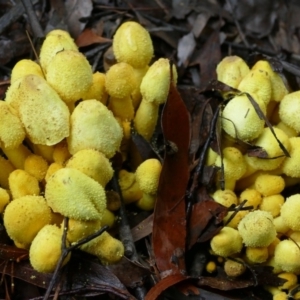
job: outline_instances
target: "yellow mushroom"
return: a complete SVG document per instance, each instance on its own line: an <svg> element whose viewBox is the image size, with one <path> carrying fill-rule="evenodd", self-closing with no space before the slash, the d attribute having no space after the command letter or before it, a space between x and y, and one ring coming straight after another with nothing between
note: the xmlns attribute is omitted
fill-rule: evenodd
<svg viewBox="0 0 300 300"><path fill-rule="evenodd" d="M68 145L66 140L65 139L63 140L54 146L52 155L53 159L53 161L62 165L64 165L66 162L71 156L71 155L68 149Z"/></svg>
<svg viewBox="0 0 300 300"><path fill-rule="evenodd" d="M0 101L0 120L1 118L0 127L0 145L8 149L18 147L22 143L25 138L25 131L20 119L17 115L17 113L8 103L4 101Z"/></svg>
<svg viewBox="0 0 300 300"><path fill-rule="evenodd" d="M108 94L107 94L105 86L106 76L104 73L99 72L95 72L94 74L93 72L93 80L92 84L88 90L83 94L82 99L84 100L95 99L106 105L108 98Z"/></svg>
<svg viewBox="0 0 300 300"><path fill-rule="evenodd" d="M45 197L49 206L51 207L54 212L58 212L67 217L79 220L101 220L103 212L106 207L106 198L104 188L97 182L88 176L78 170L71 168L63 168L58 170L49 178L48 178L45 190Z"/></svg>
<svg viewBox="0 0 300 300"><path fill-rule="evenodd" d="M267 261L269 255L268 248L269 247L246 247L245 254L246 259L249 263L254 264L259 264L264 262Z"/></svg>
<svg viewBox="0 0 300 300"><path fill-rule="evenodd" d="M76 45L71 37L68 32L62 30L56 29L58 30L53 30L48 33L42 45L40 52L40 62L43 69L46 74L48 66L56 54L63 51L68 50L78 51L78 49Z"/></svg>
<svg viewBox="0 0 300 300"><path fill-rule="evenodd" d="M227 257L238 253L242 250L243 245L242 242L242 238L237 230L226 226L222 228L220 232L211 239L210 244L211 248L214 253L223 257Z"/></svg>
<svg viewBox="0 0 300 300"><path fill-rule="evenodd" d="M2 214L5 208L9 202L10 200L10 196L7 190L3 188L0 187L0 213Z"/></svg>
<svg viewBox="0 0 300 300"><path fill-rule="evenodd" d="M300 91L296 91L288 94L284 96L279 105L279 116L281 121L287 125L292 128L299 134L300 132L300 124L298 116L299 116L300 110Z"/></svg>
<svg viewBox="0 0 300 300"><path fill-rule="evenodd" d="M136 171L136 181L140 189L143 193L143 197L136 202L138 207L144 210L151 210L154 208L159 181L160 176L162 168L160 161L156 159L147 159L139 165Z"/></svg>
<svg viewBox="0 0 300 300"><path fill-rule="evenodd" d="M87 175L96 181L104 187L111 179L113 175L113 170L110 162L105 156L105 155L98 151L93 149L84 149L77 152L70 158L66 164L66 168L74 168L78 170Z"/></svg>
<svg viewBox="0 0 300 300"><path fill-rule="evenodd" d="M27 172L31 175L35 177L38 181L42 181L45 177L48 169L48 162L41 156L34 154L30 154L32 155L27 156L24 163L24 170Z"/></svg>
<svg viewBox="0 0 300 300"><path fill-rule="evenodd" d="M55 91L43 78L35 75L27 75L14 82L10 87L6 95L6 101L12 105L17 111L21 121L23 123L27 136L32 143L51 146L57 143L69 135L69 120L70 114L68 108Z"/></svg>
<svg viewBox="0 0 300 300"><path fill-rule="evenodd" d="M265 60L260 60L255 63L251 70L256 70L256 69L267 72L269 75L269 77L271 85L271 100L278 102L282 100L282 99L288 92L288 91L279 73L275 72L272 68L269 62Z"/></svg>
<svg viewBox="0 0 300 300"><path fill-rule="evenodd" d="M126 63L122 62L114 65L107 71L106 76L106 89L109 95L110 95L108 108L112 111L114 115L122 120L132 120L134 116L134 110L131 98L131 93L137 88L137 84L136 79L134 73L133 67Z"/></svg>
<svg viewBox="0 0 300 300"><path fill-rule="evenodd" d="M274 224L272 215L268 212L256 210L248 213L240 222L238 226L238 230L243 240L243 243L248 247L267 247L273 242L276 237L276 232Z"/></svg>
<svg viewBox="0 0 300 300"><path fill-rule="evenodd" d="M294 273L295 275L299 275L300 273L300 251L299 244L291 240L283 240L276 246L275 250L274 257L275 264L284 271Z"/></svg>
<svg viewBox="0 0 300 300"><path fill-rule="evenodd" d="M58 170L63 168L63 165L62 165L58 163L54 162L55 163L50 164L47 170L45 177L45 181L47 182L52 175L57 171L58 171Z"/></svg>
<svg viewBox="0 0 300 300"><path fill-rule="evenodd" d="M80 150L91 148L95 149L103 153L107 158L111 158L116 152L119 149L123 135L122 128L114 117L111 111L110 111L100 102L96 100L87 100L80 103L74 110L71 116L71 124L70 135L67 139L69 152L73 155Z"/></svg>
<svg viewBox="0 0 300 300"><path fill-rule="evenodd" d="M168 96L171 77L170 67L170 63L168 59L162 58L151 65L144 77L142 81L140 86L140 90L142 95L142 100L136 112L134 120L134 126L137 132L143 136L146 140L150 140L154 132L158 117L158 111L160 105L166 102ZM173 82L176 83L177 79L177 74L176 69L173 65L172 74L173 72Z"/></svg>
<svg viewBox="0 0 300 300"><path fill-rule="evenodd" d="M212 195L213 199L217 202L225 206L225 207L229 207L232 205L237 205L238 203L238 199L235 193L231 190L223 190L217 189Z"/></svg>
<svg viewBox="0 0 300 300"><path fill-rule="evenodd" d="M90 88L93 82L93 76L92 69L90 65L85 56L81 53L77 51L71 50L66 50L56 54L49 64L47 68L47 72L46 77L47 81L52 88L56 91L64 102L68 104L71 104L83 98L85 94Z"/></svg>
<svg viewBox="0 0 300 300"><path fill-rule="evenodd" d="M17 169L10 173L10 174L8 179L10 191L12 195L13 200L14 199L28 195L39 195L40 193L40 189L38 179L27 172L23 170L19 169Z"/></svg>
<svg viewBox="0 0 300 300"><path fill-rule="evenodd" d="M54 272L60 258L62 251L62 233L60 229L55 225L45 225L37 234L33 240L29 250L29 256L30 262L33 268L39 272L44 273L50 273ZM71 254L69 253L67 257L63 260L62 267L70 260Z"/></svg>
<svg viewBox="0 0 300 300"><path fill-rule="evenodd" d="M242 259L238 258L235 260L227 259L224 264L224 270L227 276L232 277L237 277L241 275L246 271L246 267Z"/></svg>
<svg viewBox="0 0 300 300"><path fill-rule="evenodd" d="M250 72L243 78L238 86L238 89L242 92L246 92L250 94L251 96L255 98L255 95L267 106L271 99L271 84L270 77L269 73L263 70L259 69L253 69L255 70L250 70Z"/></svg>
<svg viewBox="0 0 300 300"><path fill-rule="evenodd" d="M11 75L11 83L24 76L32 74L39 76L43 78L44 78L44 75L42 70L39 64L31 60L27 59L22 59L16 63L12 70Z"/></svg>
<svg viewBox="0 0 300 300"><path fill-rule="evenodd" d="M284 201L284 197L280 194L275 194L273 195L267 196L262 198L262 201L259 207L259 209L264 211L268 211L272 214L273 218L277 217L280 213L281 206L283 205Z"/></svg>
<svg viewBox="0 0 300 300"><path fill-rule="evenodd" d="M5 227L8 234L11 239L28 247L34 238L41 228L50 223L51 215L51 211L45 200L42 196L36 196L30 195L15 199L8 204L5 209L3 218Z"/></svg>
<svg viewBox="0 0 300 300"><path fill-rule="evenodd" d="M259 117L254 107L247 96L248 95L238 95L229 101L225 107L222 113L222 127L226 133L232 137L237 138L245 142L253 140L259 136L262 132L264 127L265 121ZM262 113L266 115L266 107L264 103L260 101L258 97L254 96L254 99L257 103L260 108Z"/></svg>
<svg viewBox="0 0 300 300"><path fill-rule="evenodd" d="M254 210L255 209L261 204L262 200L262 196L260 192L255 189L252 189L248 188L241 192L239 199L239 203L241 203L246 200L244 207L245 206L253 206Z"/></svg>
<svg viewBox="0 0 300 300"><path fill-rule="evenodd" d="M91 254L97 256L100 261L105 265L113 264L117 262L123 257L124 253L124 247L121 241L113 237L107 232L103 232L101 235L95 238L87 243L83 244L80 248L81 250Z"/></svg>
<svg viewBox="0 0 300 300"><path fill-rule="evenodd" d="M20 169L24 169L24 164L26 159L31 153L29 149L25 146L22 144L21 144L16 148L8 149L4 147L2 147L2 150L3 152L10 162L14 167Z"/></svg>
<svg viewBox="0 0 300 300"><path fill-rule="evenodd" d="M136 176L134 172L129 172L123 169L122 168L119 172L119 183L122 194L123 199L125 204L128 204L137 201L142 198L143 194L136 180Z"/></svg>
<svg viewBox="0 0 300 300"><path fill-rule="evenodd" d="M154 51L150 35L146 29L136 22L129 21L123 23L117 30L114 36L113 41L113 51L116 58L118 62L125 62L129 64L135 68L140 68L144 67L149 64L150 61L153 56Z"/></svg>
<svg viewBox="0 0 300 300"><path fill-rule="evenodd" d="M258 146L265 150L268 156L266 158L252 157L248 157L247 162L253 169L270 171L276 169L284 161L285 157L284 153L280 146L278 142L269 128L264 128L263 131L256 141L254 142L255 146ZM278 128L273 128L276 135L278 139L288 152L291 146L289 138L283 131Z"/></svg>
<svg viewBox="0 0 300 300"><path fill-rule="evenodd" d="M286 157L281 166L282 171L284 174L293 178L300 178L300 168L299 164L300 154L300 138L298 137L293 137L289 139L290 145L289 154L290 152L290 157Z"/></svg>
<svg viewBox="0 0 300 300"><path fill-rule="evenodd" d="M300 194L295 194L285 199L287 200L285 202L281 207L281 216L284 223L287 226L291 229L296 231L300 231Z"/></svg>
<svg viewBox="0 0 300 300"><path fill-rule="evenodd" d="M254 185L256 190L261 193L264 197L278 194L282 192L285 186L285 184L284 180L281 176L277 175L265 174L260 174L256 179Z"/></svg>
<svg viewBox="0 0 300 300"><path fill-rule="evenodd" d="M226 56L217 66L216 70L217 74L217 79L222 82L234 88L238 88L238 86L241 81L249 72L250 71L248 66L245 61L241 58L237 56Z"/></svg>

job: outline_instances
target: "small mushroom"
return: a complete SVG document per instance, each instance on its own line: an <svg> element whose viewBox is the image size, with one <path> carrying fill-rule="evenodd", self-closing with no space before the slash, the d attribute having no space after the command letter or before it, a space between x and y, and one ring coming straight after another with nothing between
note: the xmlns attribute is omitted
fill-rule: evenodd
<svg viewBox="0 0 300 300"><path fill-rule="evenodd" d="M42 70L39 64L31 60L27 59L22 59L16 63L12 70L11 75L11 83L24 76L32 74L39 76L43 78L44 78L44 75Z"/></svg>
<svg viewBox="0 0 300 300"><path fill-rule="evenodd" d="M31 264L33 268L39 272L44 273L50 273L54 272L60 258L62 250L62 232L58 226L54 225L45 225L37 234L33 240L29 250L29 259ZM69 253L67 257L63 260L62 267L70 260L71 254Z"/></svg>

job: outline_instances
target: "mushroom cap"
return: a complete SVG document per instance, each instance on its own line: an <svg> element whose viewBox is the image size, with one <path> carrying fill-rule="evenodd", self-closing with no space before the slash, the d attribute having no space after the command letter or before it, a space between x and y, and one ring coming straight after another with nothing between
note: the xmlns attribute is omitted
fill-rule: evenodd
<svg viewBox="0 0 300 300"><path fill-rule="evenodd" d="M114 65L107 71L106 76L106 83L105 81L106 90L110 96L123 99L129 96L137 86L136 78L134 72L133 67L127 63L121 62Z"/></svg>
<svg viewBox="0 0 300 300"><path fill-rule="evenodd" d="M268 196L262 198L262 201L259 207L259 209L264 211L268 211L272 214L273 218L277 217L280 213L281 207L284 203L284 197L280 194L276 194Z"/></svg>
<svg viewBox="0 0 300 300"><path fill-rule="evenodd" d="M45 225L37 234L32 243L29 250L29 256L30 262L33 268L39 272L45 273L49 273L54 272L61 255L62 243L62 231L55 225ZM70 253L64 260L62 265L65 265L69 261L70 257Z"/></svg>
<svg viewBox="0 0 300 300"><path fill-rule="evenodd" d="M286 157L281 166L282 172L286 175L295 178L300 178L300 167L299 163L300 159L300 137L293 137L289 139L290 143L290 147L289 154L290 152L290 157Z"/></svg>
<svg viewBox="0 0 300 300"><path fill-rule="evenodd" d="M16 109L30 141L35 144L49 145L54 145L69 135L69 120L70 114L68 108L55 91L43 78L35 75L27 75L15 81L10 87L6 95L6 101L12 105Z"/></svg>
<svg viewBox="0 0 300 300"><path fill-rule="evenodd" d="M16 111L6 102L0 100L0 121L1 119L0 126L0 144L6 148L16 148L22 143L25 138L26 133L22 123L18 116Z"/></svg>
<svg viewBox="0 0 300 300"><path fill-rule="evenodd" d="M141 163L136 170L136 181L138 184L141 190L142 191L147 194L156 194L158 188L159 180L162 168L162 166L159 160L154 158L152 159L148 159Z"/></svg>
<svg viewBox="0 0 300 300"><path fill-rule="evenodd" d="M271 86L271 100L278 102L282 100L282 99L288 92L288 91L279 73L275 72L272 68L269 62L265 60L260 60L255 63L251 70L255 70L258 69L267 72L269 75Z"/></svg>
<svg viewBox="0 0 300 300"><path fill-rule="evenodd" d="M31 60L27 59L22 59L18 61L13 68L11 74L11 83L24 76L31 74L33 74L41 77L44 78L44 75L42 70L39 64Z"/></svg>
<svg viewBox="0 0 300 300"><path fill-rule="evenodd" d="M244 190L243 190L240 195L239 198L239 203L242 203L245 199L246 201L246 202L244 206L253 206L254 210L255 209L261 204L262 200L262 196L260 192L255 189L252 189L248 188Z"/></svg>
<svg viewBox="0 0 300 300"><path fill-rule="evenodd" d="M67 231L67 238L70 243L75 243L84 238L92 234L101 229L101 221L99 220L93 220L85 221L81 220L69 219Z"/></svg>
<svg viewBox="0 0 300 300"><path fill-rule="evenodd" d="M3 188L8 189L9 187L8 178L10 173L15 170L15 168L12 164L8 159L6 159L0 155L0 186Z"/></svg>
<svg viewBox="0 0 300 300"><path fill-rule="evenodd" d="M19 198L28 195L39 195L40 193L40 189L38 179L24 170L18 169L17 169L10 173L8 178L10 191L13 199Z"/></svg>
<svg viewBox="0 0 300 300"><path fill-rule="evenodd" d="M281 207L281 216L284 223L287 226L291 229L296 231L300 231L300 194L295 194L285 199L287 200L285 202Z"/></svg>
<svg viewBox="0 0 300 300"><path fill-rule="evenodd" d="M253 140L259 136L262 132L264 127L265 121L261 119L256 112L247 95L238 95L229 101L225 107L222 113L222 126L225 132L232 137L237 138L243 141L249 141ZM266 107L264 103L260 101L258 97L254 97L261 110L263 114L266 114Z"/></svg>
<svg viewBox="0 0 300 300"><path fill-rule="evenodd" d="M93 80L92 84L88 90L83 94L82 99L84 100L95 99L106 105L108 97L105 86L106 79L106 75L103 73L96 71L98 72L93 73Z"/></svg>
<svg viewBox="0 0 300 300"><path fill-rule="evenodd" d="M47 70L48 66L57 53L68 50L78 51L78 49L74 41L71 37L68 32L61 30L53 30L48 33L42 45L40 52L40 63L44 71L47 72Z"/></svg>
<svg viewBox="0 0 300 300"><path fill-rule="evenodd" d="M288 94L284 96L279 105L279 115L282 122L283 122L290 127L297 131L298 135L300 132L300 123L299 119L300 109L300 91L296 91Z"/></svg>
<svg viewBox="0 0 300 300"><path fill-rule="evenodd" d="M37 178L38 181L42 181L45 177L48 169L48 162L41 156L34 154L30 154L30 155L26 157L24 164L24 170L36 178Z"/></svg>
<svg viewBox="0 0 300 300"><path fill-rule="evenodd" d="M226 189L224 190L219 189L215 191L212 196L215 201L225 206L225 207L229 207L234 204L235 205L239 204L238 203L238 199L234 191Z"/></svg>
<svg viewBox="0 0 300 300"><path fill-rule="evenodd" d="M238 230L242 238L245 245L249 247L266 247L270 245L276 237L276 230L273 221L273 217L269 212L256 210L257 211L252 211L247 214L240 222L238 226Z"/></svg>
<svg viewBox="0 0 300 300"><path fill-rule="evenodd" d="M49 64L47 70L46 79L49 84L60 96L63 101L67 103L71 103L83 98L85 94L90 88L93 82L93 76L92 69L88 61L85 56L81 53L77 51L70 50L66 50L56 54Z"/></svg>
<svg viewBox="0 0 300 300"><path fill-rule="evenodd" d="M299 276L300 272L300 253L299 244L291 240L284 240L279 242L275 249L274 256L274 260L276 265L284 271L287 272L291 272Z"/></svg>
<svg viewBox="0 0 300 300"><path fill-rule="evenodd" d="M269 127L264 128L261 134L255 142L254 141L255 146L258 146L262 148L266 151L268 155L268 159L256 157L247 157L247 162L253 169L260 170L267 170L265 171L273 170L280 166L280 165L284 160L286 158L283 152L274 136ZM288 152L291 148L289 137L281 129L277 128L273 128L274 131L277 137L283 145ZM274 158L278 156L281 157Z"/></svg>
<svg viewBox="0 0 300 300"><path fill-rule="evenodd" d="M119 149L123 135L122 129L118 122L114 117L111 111L109 111L105 105L96 100L86 100L78 104L71 115L71 123L70 136L67 138L68 146L70 153L74 154L80 150L90 148L95 149L103 153L106 157L111 158L116 152Z"/></svg>
<svg viewBox="0 0 300 300"><path fill-rule="evenodd" d="M45 197L49 206L51 207L54 212L58 212L67 217L77 220L101 220L103 212L106 207L106 197L104 189L100 184L80 171L72 168L63 168L58 170L48 179L45 190Z"/></svg>
<svg viewBox="0 0 300 300"><path fill-rule="evenodd" d="M150 66L142 80L140 87L141 94L144 101L151 102L156 105L162 104L166 101L169 91L170 82L171 78L170 69L170 61L165 58L161 58L156 61ZM173 75L173 80L176 84L177 78L177 74L176 67L173 65L172 71Z"/></svg>
<svg viewBox="0 0 300 300"><path fill-rule="evenodd" d="M2 214L4 210L5 206L6 207L10 200L10 196L8 192L9 191L5 189L0 187L0 213Z"/></svg>
<svg viewBox="0 0 300 300"><path fill-rule="evenodd" d="M113 169L109 160L105 156L104 154L96 150L92 149L84 149L77 152L70 158L66 164L66 168L74 168L78 170L87 175L96 181L104 187L111 179L113 175Z"/></svg>
<svg viewBox="0 0 300 300"><path fill-rule="evenodd" d="M264 196L269 196L278 194L282 192L285 186L285 182L284 180L281 176L277 175L267 174L260 174L256 179L254 183L255 189L259 192Z"/></svg>
<svg viewBox="0 0 300 300"><path fill-rule="evenodd" d="M99 236L88 242L84 244L80 247L81 250L86 252L97 256L103 264L107 265L109 264L113 264L117 262L123 257L124 253L124 247L121 241L113 237L107 232L105 231Z"/></svg>
<svg viewBox="0 0 300 300"><path fill-rule="evenodd" d="M19 243L24 244L28 246L32 241L41 228L42 228L51 221L51 211L45 200L42 196L37 196L32 195L21 197L10 202L6 207L3 218L5 227L7 232L11 239Z"/></svg>
<svg viewBox="0 0 300 300"><path fill-rule="evenodd" d="M131 65L136 68L141 68L147 65L150 61L153 56L154 51L152 41L150 36L147 30L140 25L139 23L131 21L123 23L117 30L114 36L113 41L113 51L116 58L118 62L125 62Z"/></svg>
<svg viewBox="0 0 300 300"><path fill-rule="evenodd" d="M237 230L226 226L222 228L220 232L211 239L210 244L211 248L215 254L219 255L223 257L227 257L240 252L241 251L243 246L242 242L242 238Z"/></svg>
<svg viewBox="0 0 300 300"><path fill-rule="evenodd" d="M238 88L238 86L242 79L248 74L250 70L248 66L244 60L240 57L236 56L227 56L222 59L222 60L217 66L216 70L217 74L217 79L222 82L234 88Z"/></svg>
<svg viewBox="0 0 300 300"><path fill-rule="evenodd" d="M267 105L270 102L271 98L271 84L270 77L269 73L263 70L259 69L253 69L255 70L250 70L250 72L243 78L238 86L238 89L243 92L246 92L252 95L257 95L259 99Z"/></svg>
<svg viewBox="0 0 300 300"><path fill-rule="evenodd" d="M269 254L268 253L268 247L246 247L246 249L245 254L248 261L253 264L253 263L257 263L259 264L265 262L268 258Z"/></svg>
<svg viewBox="0 0 300 300"><path fill-rule="evenodd" d="M224 264L224 270L227 276L232 277L237 277L241 275L246 271L246 267L242 259L238 258L237 257L237 261L231 260L232 259L227 259Z"/></svg>
<svg viewBox="0 0 300 300"><path fill-rule="evenodd" d="M224 167L225 183L227 179L228 180L232 180L230 179L236 180L240 179L246 171L246 164L243 156L241 152L241 151L234 147L227 147L223 149L223 163ZM222 163L221 157L219 155L216 159L215 164L216 166L221 167Z"/></svg>
<svg viewBox="0 0 300 300"><path fill-rule="evenodd" d="M68 146L66 139L63 140L54 146L52 155L53 161L62 165L71 157L71 154L69 153Z"/></svg>

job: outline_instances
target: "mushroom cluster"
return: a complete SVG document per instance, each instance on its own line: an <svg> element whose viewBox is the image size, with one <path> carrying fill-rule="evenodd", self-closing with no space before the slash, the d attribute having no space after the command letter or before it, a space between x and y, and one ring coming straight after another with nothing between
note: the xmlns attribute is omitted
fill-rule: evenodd
<svg viewBox="0 0 300 300"><path fill-rule="evenodd" d="M274 273L283 278L296 278L289 287L283 286L272 290L273 295L284 293L284 299L288 298L286 292L297 284L297 275L300 275L300 194L295 194L285 198L282 193L285 188L300 183L300 125L299 121L300 107L300 92L290 92L283 78L273 70L268 60L260 60L250 69L244 60L236 56L231 56L223 59L216 68L218 80L233 88L239 90L227 103L222 113L221 120L223 132L222 157L209 148L206 163L220 168L216 183L217 189L211 196L217 202L229 208L227 215L224 219L224 228L211 239L211 250L213 254L224 257L226 261L224 269L228 276L237 277L246 271L241 265L261 263L273 267ZM221 189L220 180L225 180L225 189ZM258 149L257 153L251 155L251 147ZM272 126L272 129L262 117L262 113ZM244 210L237 208L242 205L249 208ZM224 173L220 170L223 165ZM235 212L231 209L236 206ZM234 264L228 257L234 260Z"/></svg>
<svg viewBox="0 0 300 300"><path fill-rule="evenodd" d="M11 83L4 100L0 102L0 210L7 233L17 247L28 249L31 264L38 272L53 272L61 254L62 235L64 230L63 219L68 216L67 243L73 244L97 231L105 225L113 226L116 218L114 213L120 206L115 194L110 190L108 185L114 174L111 159L119 152L124 161L138 154L131 145L131 131L135 130L147 140L151 139L157 122L159 105L166 101L171 78L176 81L176 70L173 66L171 77L169 60L162 58L150 65L153 55L153 47L149 32L136 22L126 22L119 27L114 36L112 48L117 62L108 68L105 73L93 72L90 64L67 32L60 30L54 30L48 33L40 51L39 63L24 59L18 62L12 70ZM154 208L161 167L160 161L156 159L142 160L138 157L133 164L129 164L117 174L125 203L135 202L140 209L150 210ZM108 232L104 233L81 246L81 250L97 256L103 264L112 264L120 260L124 253L124 246L118 239ZM65 260L64 265L70 259L69 255Z"/></svg>

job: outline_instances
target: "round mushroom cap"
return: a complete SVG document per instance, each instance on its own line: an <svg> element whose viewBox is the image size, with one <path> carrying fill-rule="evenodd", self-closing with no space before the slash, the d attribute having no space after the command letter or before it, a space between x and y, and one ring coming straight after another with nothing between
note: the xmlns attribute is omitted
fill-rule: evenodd
<svg viewBox="0 0 300 300"><path fill-rule="evenodd" d="M258 146L265 150L268 155L268 159L264 158L254 157L247 157L247 163L254 169L259 170L263 170L267 171L277 169L284 160L286 158L276 139L268 126L267 128L264 128L261 134L255 142L255 146ZM291 147L289 137L281 129L277 128L273 128L274 131L277 137L280 141L287 151L289 151Z"/></svg>
<svg viewBox="0 0 300 300"><path fill-rule="evenodd" d="M244 206L253 206L254 210L255 209L261 204L262 200L262 196L260 192L255 189L253 189L247 188L241 192L239 199L240 204L241 203L246 200L246 202Z"/></svg>
<svg viewBox="0 0 300 300"><path fill-rule="evenodd" d="M220 232L211 239L210 244L211 248L215 254L219 255L223 257L227 257L240 252L243 246L242 241L242 239L239 233L236 229L229 227L226 226L222 228Z"/></svg>
<svg viewBox="0 0 300 300"><path fill-rule="evenodd" d="M40 189L38 179L24 170L20 169L16 169L10 173L8 179L10 191L13 199L19 198L28 195L39 195L40 193Z"/></svg>
<svg viewBox="0 0 300 300"><path fill-rule="evenodd" d="M284 96L279 105L279 112L280 120L286 124L290 127L297 131L298 135L300 132L300 123L299 119L300 109L300 91L296 91L288 94Z"/></svg>
<svg viewBox="0 0 300 300"><path fill-rule="evenodd" d="M125 62L129 64L135 68L141 68L147 65L150 61L153 56L154 51L153 46L150 35L146 29L142 27L139 23L131 21L123 23L117 30L114 36L113 41L113 51L116 58L118 62Z"/></svg>
<svg viewBox="0 0 300 300"><path fill-rule="evenodd" d="M156 194L158 188L159 180L162 168L162 166L159 160L154 158L152 159L148 159L141 163L136 170L136 180L140 188L144 193L151 194Z"/></svg>
<svg viewBox="0 0 300 300"><path fill-rule="evenodd" d="M0 187L0 213L2 214L5 208L9 202L10 200L10 196L8 190L5 189Z"/></svg>
<svg viewBox="0 0 300 300"><path fill-rule="evenodd" d="M245 61L241 58L237 56L226 56L217 66L216 73L217 71L217 76L218 80L234 88L238 88L238 86L242 79L248 74L250 70L248 66Z"/></svg>
<svg viewBox="0 0 300 300"><path fill-rule="evenodd" d="M212 196L215 201L225 206L225 207L229 207L232 205L237 205L238 203L238 199L236 195L232 190L227 189L223 190L219 189L215 191Z"/></svg>
<svg viewBox="0 0 300 300"><path fill-rule="evenodd" d="M31 74L33 74L41 77L44 78L44 75L40 66L40 65L33 61L28 59L23 59L19 61L18 61L13 68L11 74L11 83L24 76Z"/></svg>
<svg viewBox="0 0 300 300"><path fill-rule="evenodd" d="M49 206L51 207L54 212L57 212L67 217L77 220L101 220L103 212L106 207L106 197L104 188L97 182L80 171L72 168L63 168L58 170L48 179L45 190L45 197Z"/></svg>
<svg viewBox="0 0 300 300"><path fill-rule="evenodd" d="M267 105L270 102L271 98L271 84L270 77L269 73L263 70L259 69L252 69L241 81L238 87L239 91L246 92L252 95L257 95L259 99Z"/></svg>
<svg viewBox="0 0 300 300"><path fill-rule="evenodd" d="M0 100L0 121L1 119L0 126L0 144L6 148L9 149L18 147L23 141L25 138L26 133L20 119L19 118L16 111L6 102Z"/></svg>
<svg viewBox="0 0 300 300"><path fill-rule="evenodd" d="M42 196L37 196L32 195L28 196L21 197L10 202L6 207L4 214L4 225L9 236L13 240L17 242L28 246L32 241L41 228L50 223L51 217L51 211L45 200Z"/></svg>
<svg viewBox="0 0 300 300"><path fill-rule="evenodd" d="M69 135L69 120L70 114L68 108L55 91L43 78L35 75L27 75L15 81L10 87L6 95L6 101L12 105L16 110L25 129L27 136L32 143L51 146L57 143Z"/></svg>
<svg viewBox="0 0 300 300"><path fill-rule="evenodd" d="M269 75L271 86L271 100L278 102L282 100L282 99L288 92L288 91L279 73L275 72L272 68L269 62L265 60L258 60L252 68L252 70L256 70L257 69L267 72Z"/></svg>
<svg viewBox="0 0 300 300"><path fill-rule="evenodd" d="M71 124L70 135L67 139L69 151L73 155L80 150L90 148L95 149L103 153L108 158L112 158L118 149L119 149L123 135L122 129L118 122L114 117L111 111L109 111L105 105L96 100L86 100L78 104L71 115Z"/></svg>
<svg viewBox="0 0 300 300"><path fill-rule="evenodd" d="M291 229L296 231L300 231L300 194L295 194L285 199L287 200L285 202L282 206L281 209L281 216L284 223L287 226Z"/></svg>
<svg viewBox="0 0 300 300"><path fill-rule="evenodd" d="M170 70L170 61L165 58L161 58L156 61L150 66L142 80L140 87L141 94L144 101L150 102L156 105L162 104L166 101L168 96L171 77ZM172 70L173 80L176 84L177 78L177 72L174 64Z"/></svg>
<svg viewBox="0 0 300 300"><path fill-rule="evenodd" d="M300 245L291 240L284 240L279 242L275 249L274 256L275 265L281 269L286 272L291 272L299 276L300 272Z"/></svg>
<svg viewBox="0 0 300 300"><path fill-rule="evenodd" d="M70 50L66 50L56 54L49 64L47 70L46 79L49 84L60 96L63 101L68 104L74 102L83 98L85 94L89 89L92 85L93 81L93 76L92 69L90 65L85 56L81 53L77 51Z"/></svg>
<svg viewBox="0 0 300 300"><path fill-rule="evenodd" d="M106 76L106 81L105 83L106 89L109 95L116 98L125 98L129 96L137 86L137 84L133 68L132 66L124 62L122 62L114 65L107 71Z"/></svg>
<svg viewBox="0 0 300 300"><path fill-rule="evenodd" d="M300 163L299 165L300 157L300 137L293 137L289 139L290 143L291 146L289 151L290 155L290 157L286 157L281 166L282 172L286 175L295 178L300 178Z"/></svg>
<svg viewBox="0 0 300 300"><path fill-rule="evenodd" d="M74 41L71 37L68 32L61 30L53 30L47 34L46 38L43 43L40 52L40 63L44 71L47 72L47 70L48 66L57 53L68 50L78 51L78 49Z"/></svg>
<svg viewBox="0 0 300 300"><path fill-rule="evenodd" d="M48 162L41 156L34 154L30 154L30 155L26 157L24 164L24 170L30 174L31 175L35 177L38 181L42 181L45 177L48 169Z"/></svg>
<svg viewBox="0 0 300 300"><path fill-rule="evenodd" d="M264 174L260 174L256 179L254 183L255 189L259 192L264 196L269 196L281 193L283 190L285 186L285 182L283 178L282 177L278 175Z"/></svg>
<svg viewBox="0 0 300 300"><path fill-rule="evenodd" d="M243 243L248 247L266 247L270 245L276 237L276 230L273 221L273 217L269 212L256 210L248 213L240 222L238 226L238 230L243 240Z"/></svg>
<svg viewBox="0 0 300 300"><path fill-rule="evenodd" d="M61 255L62 243L62 231L55 225L46 225L40 230L32 242L29 251L29 256L30 262L33 268L39 272L45 273L49 273L54 272ZM62 265L65 265L69 261L70 257L70 253L64 260Z"/></svg>
<svg viewBox="0 0 300 300"><path fill-rule="evenodd" d="M66 168L74 168L78 170L87 175L96 181L104 187L111 179L113 175L113 169L109 160L105 156L104 154L96 150L92 149L83 149L74 154L68 161L66 164Z"/></svg>
<svg viewBox="0 0 300 300"><path fill-rule="evenodd" d="M222 126L225 132L232 137L237 138L245 142L253 140L259 136L262 132L264 127L265 121L260 118L256 111L254 107L247 96L248 95L238 95L229 101L225 107L222 113ZM258 104L263 114L266 114L266 107L264 103L257 99L260 98L255 97Z"/></svg>

